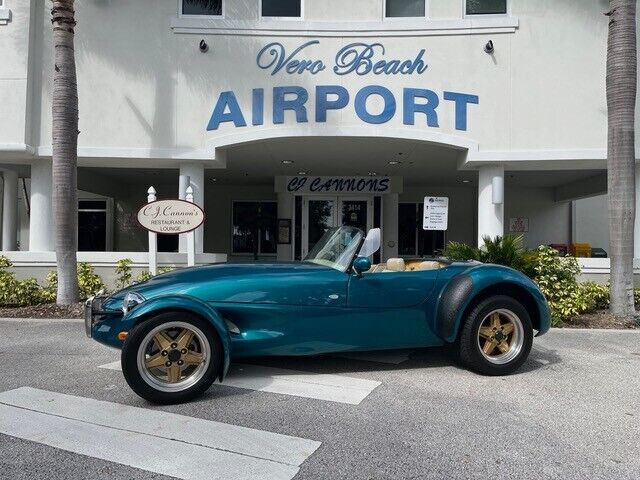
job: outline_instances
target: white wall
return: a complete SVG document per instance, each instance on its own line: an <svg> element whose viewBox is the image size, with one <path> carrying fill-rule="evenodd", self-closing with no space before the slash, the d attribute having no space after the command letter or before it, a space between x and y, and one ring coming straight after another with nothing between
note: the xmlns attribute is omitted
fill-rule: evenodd
<svg viewBox="0 0 640 480"><path fill-rule="evenodd" d="M5 2L5 8L10 8L12 15L12 20L6 25L0 25L0 113L0 145L12 146L16 148L30 142L30 134L27 130L30 125L31 108L30 97L30 48L35 37L33 11L36 0L22 0L18 1Z"/></svg>
<svg viewBox="0 0 640 480"><path fill-rule="evenodd" d="M265 44L278 40L290 51L311 38L301 35L312 26L338 20L347 32L354 21L373 22L380 31L398 29L397 23L381 20L383 0L371 0L314 2L307 0L306 20L275 24L286 36L265 36L254 29L237 36L231 31L209 36L206 28L196 35L177 33L170 27L177 12L177 1L140 0L120 3L77 0L76 49L80 103L80 150L105 166L116 149L158 149L161 157L186 157L206 150L207 141L232 133L265 132L292 126L301 133L315 129L313 89L320 84L346 85L352 96L350 105L342 111L328 113L331 127L369 126L356 117L352 106L355 93L364 85L379 84L390 88L398 100L399 112L382 128L412 131L428 139L439 133L478 143L482 152L537 151L542 161L548 151L604 149L606 136L604 82L607 16L605 2L511 0L511 12L518 28L494 29L494 33L468 35L468 28L458 35L433 35L429 21L417 19L425 29L413 36L402 35L347 37L340 31L319 36L320 44L308 50L309 57L322 59L328 68L317 75L273 74L256 67L256 54ZM0 117L0 141L18 141L25 124L28 23L31 13L26 2L11 2L15 20L0 29L0 102L11 118ZM332 68L336 52L349 42L383 42L387 58L411 59L424 47L429 68L423 75L334 75ZM38 71L33 111L39 119L33 122L35 145L45 147L41 152L47 154L51 136L50 110L52 51L48 1L32 0L39 23L35 58ZM265 125L236 128L225 123L218 131L206 132L205 128L220 92L233 89L249 121L250 91L257 87L265 88ZM284 125L273 125L270 116L271 89L274 85L302 85L310 91L308 124L296 124L288 114ZM427 127L421 114L415 127L402 125L401 94L404 87L430 88L440 95L439 127ZM478 94L481 104L468 106L468 131L454 129L453 102L442 100L443 90ZM429 0L431 21L462 21L462 1ZM228 2L226 22L257 21L257 1L253 2ZM196 46L202 37L210 43L209 53L201 54ZM492 38L496 53L489 57L481 48Z"/></svg>
<svg viewBox="0 0 640 480"><path fill-rule="evenodd" d="M574 241L578 243L588 243L593 247L597 247L602 248L609 253L609 224L607 196L604 195L592 197L578 200L574 202Z"/></svg>
<svg viewBox="0 0 640 480"><path fill-rule="evenodd" d="M570 243L571 226L570 221L571 210L569 202L554 202L553 189L510 187L507 178L505 189L505 233L508 233L510 217L527 217L529 221L529 232L523 234L526 248L535 248L540 245L553 243L566 244Z"/></svg>

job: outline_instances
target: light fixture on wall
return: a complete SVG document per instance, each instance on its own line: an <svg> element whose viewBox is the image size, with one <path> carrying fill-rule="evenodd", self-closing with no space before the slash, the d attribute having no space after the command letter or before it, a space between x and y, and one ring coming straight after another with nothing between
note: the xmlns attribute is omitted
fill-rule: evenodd
<svg viewBox="0 0 640 480"><path fill-rule="evenodd" d="M469 179L463 179L462 182L463 184L467 184L471 182Z"/></svg>
<svg viewBox="0 0 640 480"><path fill-rule="evenodd" d="M495 205L500 205L504 203L504 180L503 176L494 176L492 179L492 203Z"/></svg>
<svg viewBox="0 0 640 480"><path fill-rule="evenodd" d="M206 53L209 49L209 47L207 43L203 38L199 43L199 49L201 53Z"/></svg>
<svg viewBox="0 0 640 480"><path fill-rule="evenodd" d="M307 175L307 172L305 171L300 171L299 170L298 175L303 176L303 175Z"/></svg>
<svg viewBox="0 0 640 480"><path fill-rule="evenodd" d="M392 160L388 162L388 165L394 166L395 165L400 165L401 163L400 161L396 160Z"/></svg>
<svg viewBox="0 0 640 480"><path fill-rule="evenodd" d="M491 39L485 44L484 49L485 53L490 54L490 55L494 53L494 45Z"/></svg>
<svg viewBox="0 0 640 480"><path fill-rule="evenodd" d="M378 175L377 172L371 171L369 173L368 171L368 176L376 176Z"/></svg>
<svg viewBox="0 0 640 480"><path fill-rule="evenodd" d="M290 165L294 163L294 161L290 160L282 160L281 163L285 165Z"/></svg>

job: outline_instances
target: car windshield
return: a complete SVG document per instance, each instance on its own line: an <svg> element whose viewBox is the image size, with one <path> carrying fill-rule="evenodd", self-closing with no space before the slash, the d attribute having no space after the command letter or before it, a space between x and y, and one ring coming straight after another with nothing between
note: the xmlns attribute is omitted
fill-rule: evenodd
<svg viewBox="0 0 640 480"><path fill-rule="evenodd" d="M353 227L343 226L328 229L305 258L304 261L310 262L330 267L341 271L346 272L350 265L352 260L364 237L364 233L360 230Z"/></svg>

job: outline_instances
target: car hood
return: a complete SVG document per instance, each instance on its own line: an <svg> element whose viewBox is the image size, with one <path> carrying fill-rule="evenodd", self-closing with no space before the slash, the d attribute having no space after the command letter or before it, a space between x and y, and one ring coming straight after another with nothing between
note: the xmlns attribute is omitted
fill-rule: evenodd
<svg viewBox="0 0 640 480"><path fill-rule="evenodd" d="M265 288L265 282L271 281L276 277L294 285L297 277L316 273L336 271L328 267L306 262L278 262L280 263L233 264L225 263L179 269L159 275L145 282L133 285L117 292L110 296L110 300L121 301L127 293L132 291L141 294L145 299L172 294L192 295L205 300L223 300L216 293L216 285L226 285L227 295L229 290L246 291L250 283L254 289L258 284Z"/></svg>

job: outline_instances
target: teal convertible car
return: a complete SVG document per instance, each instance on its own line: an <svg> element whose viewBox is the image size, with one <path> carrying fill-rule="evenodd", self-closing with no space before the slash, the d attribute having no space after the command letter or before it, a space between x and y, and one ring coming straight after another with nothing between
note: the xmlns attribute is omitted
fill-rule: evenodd
<svg viewBox="0 0 640 480"><path fill-rule="evenodd" d="M205 391L216 379L223 380L231 361L245 357L301 355L433 346L454 345L462 364L482 374L505 376L520 367L530 352L534 333L543 334L550 328L549 309L542 294L532 281L517 271L501 266L476 263L453 263L443 259L391 259L373 266L370 259L380 246L380 229L373 229L366 235L355 227L330 228L302 262L266 264L217 264L173 271L107 296L97 296L87 301L85 315L86 333L99 342L121 349L122 370L129 385L141 397L156 403L173 403L185 401Z"/></svg>

